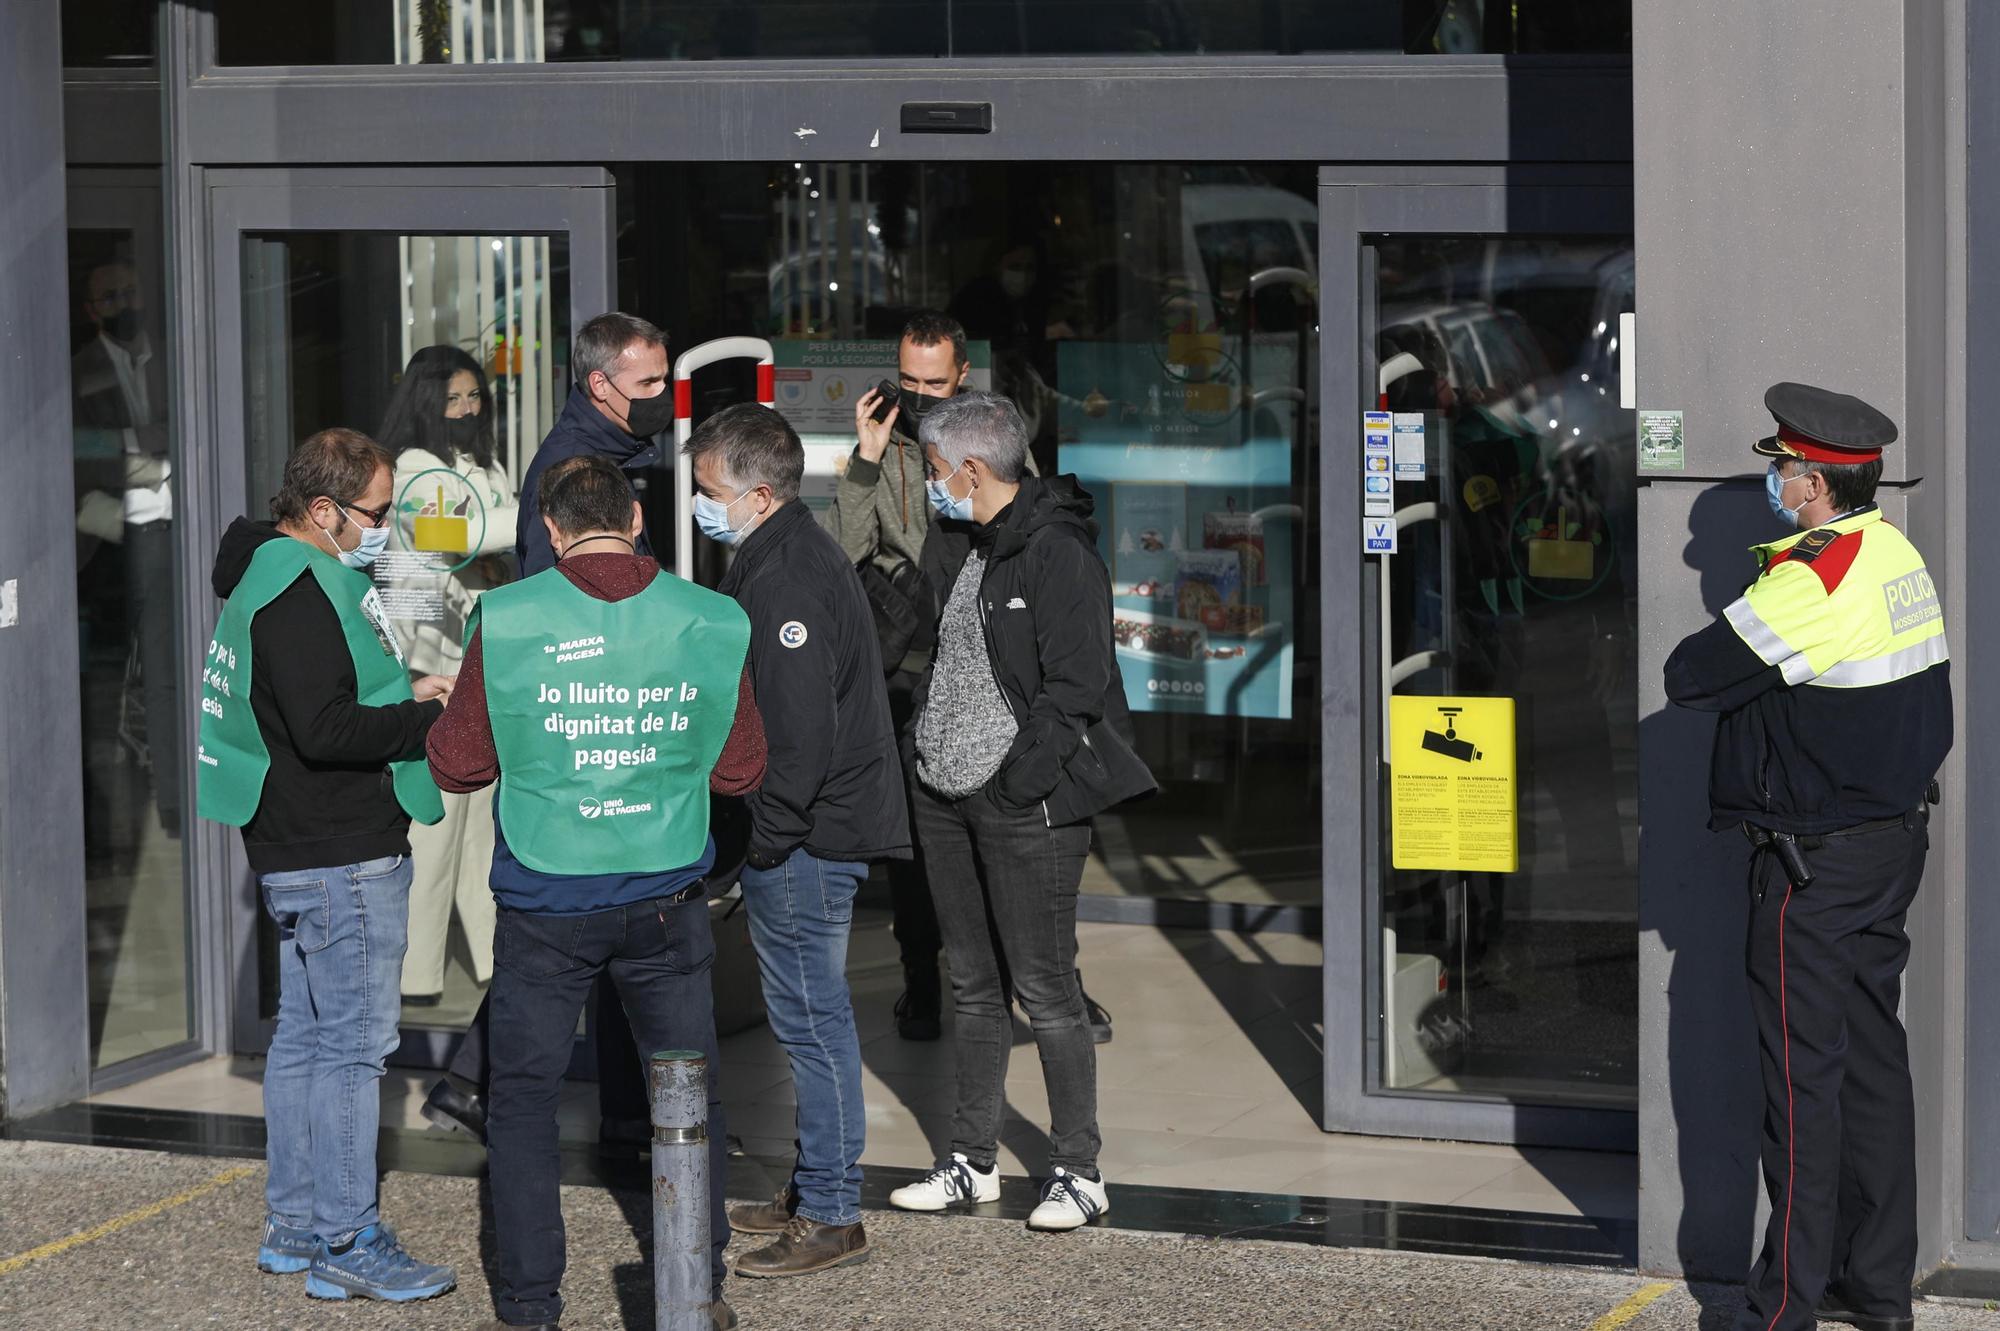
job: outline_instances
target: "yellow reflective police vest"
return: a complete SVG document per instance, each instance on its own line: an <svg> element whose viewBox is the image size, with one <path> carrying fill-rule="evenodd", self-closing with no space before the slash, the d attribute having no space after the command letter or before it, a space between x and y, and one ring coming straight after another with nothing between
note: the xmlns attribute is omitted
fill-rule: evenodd
<svg viewBox="0 0 2000 1331"><path fill-rule="evenodd" d="M1912 676L1948 660L1942 605L1937 588L1916 548L1873 505L1785 540L1752 548L1763 569L1759 577L1723 614L1735 633L1767 666L1777 667L1788 685L1846 689L1883 685Z"/></svg>

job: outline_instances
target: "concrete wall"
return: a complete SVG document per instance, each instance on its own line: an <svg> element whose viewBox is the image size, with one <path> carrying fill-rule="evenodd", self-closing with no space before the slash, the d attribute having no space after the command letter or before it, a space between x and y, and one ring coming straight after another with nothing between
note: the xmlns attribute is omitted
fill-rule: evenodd
<svg viewBox="0 0 2000 1331"><path fill-rule="evenodd" d="M1637 0L1634 85L1639 407L1685 412L1687 471L1650 477L1642 495L1641 710L1643 733L1641 971L1641 1266L1739 1280L1752 1254L1763 1197L1757 1166L1761 1099L1742 968L1747 850L1739 835L1704 830L1708 721L1664 706L1659 670L1672 646L1733 598L1754 571L1742 547L1775 534L1749 441L1771 431L1761 398L1770 382L1794 378L1864 395L1905 426L1887 476L1902 485L1924 475L1927 484L1884 494L1884 509L1924 547L1950 598L1961 586L1962 527L1953 518L1954 434L1945 405L1951 244L1947 124L1954 111L1952 0L1840 7L1837 14L1810 0ZM1960 1091L1950 1015L1959 990L1962 838L1948 809L1912 931L1916 943L1906 1007L1919 1100L1924 1264L1942 1259L1956 1187L1954 1148Z"/></svg>
<svg viewBox="0 0 2000 1331"><path fill-rule="evenodd" d="M0 676L8 699L0 702L0 1116L32 1112L78 1096L88 1087L88 1049L77 626L69 390L65 209L58 5L39 0L0 0L0 418L7 426L0 452L0 584L18 588L19 623L0 627Z"/></svg>

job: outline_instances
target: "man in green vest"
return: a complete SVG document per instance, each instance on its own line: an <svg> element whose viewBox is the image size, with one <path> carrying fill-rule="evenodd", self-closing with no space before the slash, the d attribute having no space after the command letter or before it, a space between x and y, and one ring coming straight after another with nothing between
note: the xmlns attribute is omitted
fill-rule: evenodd
<svg viewBox="0 0 2000 1331"><path fill-rule="evenodd" d="M422 759L424 737L444 710L452 682L433 675L411 681L367 569L389 534L393 463L387 451L358 431L330 428L308 438L288 460L270 524L238 518L224 535L213 571L214 590L226 601L204 662L197 774L200 815L241 828L246 854L278 933L279 1004L263 1085L268 1137L267 1217L257 1265L273 1274L307 1272L306 1292L317 1299L361 1297L400 1302L434 1297L455 1287L453 1269L413 1259L379 1217L375 1149L384 1059L398 1045L399 983L407 936L410 821L438 822L442 803Z"/></svg>
<svg viewBox="0 0 2000 1331"><path fill-rule="evenodd" d="M564 1254L556 1110L579 1016L599 974L610 974L642 1051L697 1049L710 1060L711 1316L718 1329L735 1324L721 1291L728 1224L721 1203L726 1161L711 983L714 950L704 889L716 855L709 825L709 794L744 795L762 780L766 755L761 724L744 672L751 625L734 601L670 575L634 548L642 532L642 512L618 463L600 454L560 460L541 477L539 515L558 560L554 567L483 594L457 681L452 710L426 742L431 772L445 790L469 792L497 782L495 850L490 880L498 905L490 1005L487 1134L496 1236L500 1327L556 1327Z"/></svg>

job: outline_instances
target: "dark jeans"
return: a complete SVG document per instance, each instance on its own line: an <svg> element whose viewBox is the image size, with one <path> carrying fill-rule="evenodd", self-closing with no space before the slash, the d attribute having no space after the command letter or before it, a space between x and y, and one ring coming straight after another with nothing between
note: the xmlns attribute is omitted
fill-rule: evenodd
<svg viewBox="0 0 2000 1331"><path fill-rule="evenodd" d="M651 1119L644 1061L635 1044L632 1028L609 972L600 974L590 994L587 1025L594 1045L598 1074L600 1118L605 1120L635 1122ZM474 1014L446 1070L465 1085L484 1092L488 1082L491 996L489 991Z"/></svg>
<svg viewBox="0 0 2000 1331"><path fill-rule="evenodd" d="M643 1050L695 1049L705 1053L709 1066L710 1231L713 1281L718 1289L725 1274L722 1255L730 1234L724 1204L726 1148L710 977L715 955L706 901L699 893L684 902L650 901L582 916L539 915L501 909L498 916L491 1001L488 1141L490 1182L497 1240L498 1312L505 1323L530 1325L558 1321L563 1307L559 1287L565 1267L565 1231L560 1209L557 1104L578 1017L599 972L610 974Z"/></svg>
<svg viewBox="0 0 2000 1331"><path fill-rule="evenodd" d="M913 783L917 834L924 851L955 998L957 1097L952 1148L983 1170L995 1164L1012 1036L1007 981L1031 1022L1045 1077L1051 1113L1051 1163L1074 1172L1094 1173L1101 1141L1097 1124L1095 1048L1076 972L1076 898L1092 835L1089 823L1049 828L1040 807L1018 812L1002 809L987 792L950 802Z"/></svg>
<svg viewBox="0 0 2000 1331"><path fill-rule="evenodd" d="M1762 849L1753 860L1748 956L1751 1004L1759 1035L1765 1096L1763 1172L1772 1207L1763 1248L1746 1281L1746 1307L1737 1325L1749 1331L1810 1331L1819 1297L1830 1286L1859 1314L1907 1319L1918 1250L1915 1127L1905 1030L1898 1016L1901 977L1911 949L1904 923L1921 877L1929 843L1924 818L1913 812L1900 827L1831 838L1806 852L1816 876L1805 888L1792 887L1775 852Z"/></svg>
<svg viewBox="0 0 2000 1331"><path fill-rule="evenodd" d="M910 860L890 860L886 868L891 892L893 932L899 946L900 960L907 973L935 975L942 941L935 907L932 900L921 847L916 847ZM887 690L892 723L899 737L908 737L914 725L914 692L921 676L901 669L888 677ZM904 767L912 799L911 815L914 824L915 766L905 744Z"/></svg>

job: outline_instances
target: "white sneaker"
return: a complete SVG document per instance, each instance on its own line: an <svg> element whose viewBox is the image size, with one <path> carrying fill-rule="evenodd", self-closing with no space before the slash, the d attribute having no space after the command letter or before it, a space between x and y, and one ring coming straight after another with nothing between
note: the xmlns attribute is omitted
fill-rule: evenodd
<svg viewBox="0 0 2000 1331"><path fill-rule="evenodd" d="M1027 1227L1034 1230L1059 1232L1073 1230L1107 1213L1109 1209L1108 1198L1104 1182L1077 1176L1058 1166L1042 1188L1042 1200L1027 1219Z"/></svg>
<svg viewBox="0 0 2000 1331"><path fill-rule="evenodd" d="M996 1166L983 1172L970 1164L962 1153L953 1153L951 1160L917 1182L895 1190L889 1197L890 1204L897 1209L922 1212L937 1212L956 1205L974 1205L996 1201L1000 1195L1000 1180Z"/></svg>

